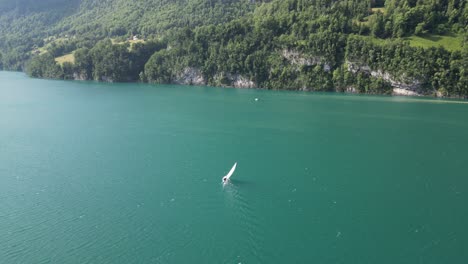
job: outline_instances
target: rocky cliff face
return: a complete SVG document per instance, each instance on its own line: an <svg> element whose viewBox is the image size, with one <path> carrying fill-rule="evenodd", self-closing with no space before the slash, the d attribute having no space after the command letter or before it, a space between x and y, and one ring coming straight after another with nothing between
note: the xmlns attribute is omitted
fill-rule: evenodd
<svg viewBox="0 0 468 264"><path fill-rule="evenodd" d="M387 72L380 70L371 69L368 65L362 65L358 63L354 62L347 61L347 70L353 73L363 72L372 76L376 78L381 78L386 81L390 83L393 88L393 95L401 95L418 96L423 94L420 93L421 81L415 78L404 76L399 76L397 77Z"/></svg>
<svg viewBox="0 0 468 264"><path fill-rule="evenodd" d="M177 74L175 79L172 81L176 84L189 85L203 85L207 84L201 72L198 68L188 67L186 67L183 71Z"/></svg>
<svg viewBox="0 0 468 264"><path fill-rule="evenodd" d="M364 65L356 62L346 61L347 70L355 74L362 72L376 78L381 78L391 84L394 95L417 96L424 95L420 92L421 83L418 79L402 76L395 77L391 73L380 70L371 69L368 65ZM242 88L254 88L258 87L254 81L243 75L223 72L220 72L213 77L209 84L227 87ZM323 57L315 56L307 56L297 51L284 49L280 54L293 65L304 66L323 65L323 71L330 71L331 67L325 62ZM172 83L183 85L207 85L208 81L204 77L200 69L193 67L187 67L177 74ZM72 74L74 80L89 80L88 76L84 73L76 72ZM352 93L358 93L355 87L350 86L345 89L345 92ZM107 82L114 82L112 78L103 75L100 80ZM441 97L446 96L439 91L433 95ZM302 87L297 90L309 91L309 87Z"/></svg>
<svg viewBox="0 0 468 264"><path fill-rule="evenodd" d="M318 56L309 56L301 53L295 50L293 50L283 49L281 53L282 56L292 64L294 65L301 66L311 66L321 64L323 64L323 70L327 72L331 70L331 66L326 62L324 57Z"/></svg>
<svg viewBox="0 0 468 264"><path fill-rule="evenodd" d="M218 73L213 77L213 81L215 85L223 86L224 87L245 88L255 88L256 84L251 80L242 75L229 73L221 72L219 73Z"/></svg>
<svg viewBox="0 0 468 264"><path fill-rule="evenodd" d="M399 88L393 88L393 93L391 94L396 95L413 96L420 96L422 95L418 93L410 90Z"/></svg>
<svg viewBox="0 0 468 264"><path fill-rule="evenodd" d="M112 83L114 82L114 79L110 77L106 76L102 76L101 79L103 82L107 82Z"/></svg>
<svg viewBox="0 0 468 264"><path fill-rule="evenodd" d="M74 72L73 75L73 79L76 80L82 80L80 81L88 80L88 76L87 78L86 74L77 72Z"/></svg>
<svg viewBox="0 0 468 264"><path fill-rule="evenodd" d="M213 79L216 85L228 87L243 88L255 88L256 86L255 82L244 76L239 74L235 74L222 72L215 75ZM186 67L184 70L176 74L176 78L172 81L174 84L189 85L206 85L207 81L203 76L200 69L192 67Z"/></svg>

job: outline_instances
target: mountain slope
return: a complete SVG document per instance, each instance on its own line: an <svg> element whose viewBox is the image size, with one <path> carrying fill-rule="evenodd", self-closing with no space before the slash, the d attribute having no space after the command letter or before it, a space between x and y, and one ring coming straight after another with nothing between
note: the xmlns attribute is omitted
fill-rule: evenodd
<svg viewBox="0 0 468 264"><path fill-rule="evenodd" d="M48 0L39 2L32 0L1 0L0 6L0 53L3 53L5 69L20 70L31 53L37 47L42 47L57 39L73 38L75 42L86 42L79 46L92 46L99 40L109 37L115 37L133 35L142 35L147 37L161 35L171 29L187 26L192 27L202 25L223 23L244 15L252 11L253 7L248 0L143 0L136 1L116 0Z"/></svg>
<svg viewBox="0 0 468 264"><path fill-rule="evenodd" d="M3 53L3 64L6 69L18 70L22 68L24 61L29 58L29 53L35 45L41 47L44 43L43 40L47 35L47 33L51 27L59 22L60 20L69 15L77 8L80 0L45 0L41 1L27 0L2 0L0 3L0 53Z"/></svg>
<svg viewBox="0 0 468 264"><path fill-rule="evenodd" d="M239 0L143 0L135 1L113 0L83 0L78 2L68 1L64 4L58 4L49 10L51 20L47 27L32 27L33 37L21 39L22 57L14 64L11 59L13 47L11 37L0 41L6 68L22 65L28 57L28 49L34 54L28 68L29 74L34 77L91 79L107 81L143 81L163 83L189 83L275 89L293 89L379 93L401 92L408 94L432 94L442 96L468 96L468 49L466 44L468 24L468 6L465 0L345 0L277 0L260 2ZM24 16L11 16L21 12L9 5L1 18L8 17L15 23L31 29L24 21L32 22L36 19L45 19L40 9L32 9ZM4 32L17 37L8 27L3 27ZM47 20L43 20L37 25L47 25ZM128 41L136 35L138 40Z"/></svg>
<svg viewBox="0 0 468 264"><path fill-rule="evenodd" d="M135 1L117 0L106 1L88 0L83 0L80 7L80 11L64 20L58 28L58 32L67 32L79 34L84 34L89 33L90 29L99 35L103 33L107 36L113 36L124 35L131 32L147 36L153 34L159 34L171 28L187 26L194 27L202 25L223 23L244 15L250 11L250 6L248 1L238 0L155 0Z"/></svg>

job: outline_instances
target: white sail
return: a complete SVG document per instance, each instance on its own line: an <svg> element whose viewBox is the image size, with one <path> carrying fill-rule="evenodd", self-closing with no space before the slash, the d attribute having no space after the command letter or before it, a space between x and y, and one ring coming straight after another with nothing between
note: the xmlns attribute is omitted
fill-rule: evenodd
<svg viewBox="0 0 468 264"><path fill-rule="evenodd" d="M236 168L237 164L237 161L233 166L229 172L225 177L228 181L229 179L234 172Z"/></svg>

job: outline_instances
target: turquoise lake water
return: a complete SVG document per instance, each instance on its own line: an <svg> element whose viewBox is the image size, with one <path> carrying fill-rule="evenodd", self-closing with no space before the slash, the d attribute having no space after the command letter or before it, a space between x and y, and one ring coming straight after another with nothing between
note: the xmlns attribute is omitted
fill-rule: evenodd
<svg viewBox="0 0 468 264"><path fill-rule="evenodd" d="M0 72L0 263L331 263L468 263L468 106L467 102L414 98L331 94L137 84L112 84L31 79L20 73ZM235 162L239 162L230 184L223 187L221 180Z"/></svg>

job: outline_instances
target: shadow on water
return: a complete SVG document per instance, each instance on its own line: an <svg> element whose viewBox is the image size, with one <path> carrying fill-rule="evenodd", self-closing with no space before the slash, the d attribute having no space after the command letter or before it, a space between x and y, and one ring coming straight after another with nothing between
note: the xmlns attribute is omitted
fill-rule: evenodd
<svg viewBox="0 0 468 264"><path fill-rule="evenodd" d="M229 184L235 185L238 186L244 186L248 185L249 186L254 185L254 182L246 180L232 179Z"/></svg>

